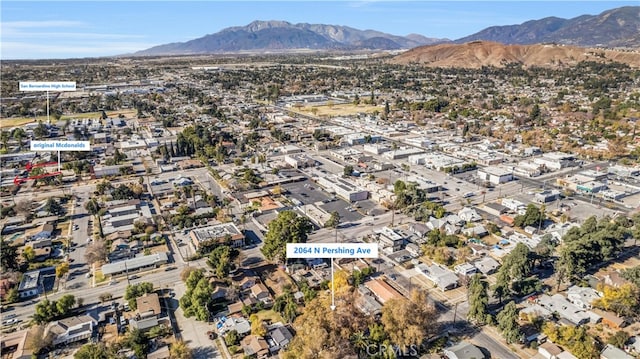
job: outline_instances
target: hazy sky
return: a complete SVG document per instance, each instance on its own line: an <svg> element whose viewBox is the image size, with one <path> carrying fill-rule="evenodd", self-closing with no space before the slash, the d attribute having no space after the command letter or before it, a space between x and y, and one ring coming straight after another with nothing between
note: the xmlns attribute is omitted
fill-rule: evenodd
<svg viewBox="0 0 640 359"><path fill-rule="evenodd" d="M585 14L595 15L612 8L629 5L638 6L638 1L527 1L327 1L206 1L184 2L162 1L27 1L4 1L0 3L1 22L0 43L0 59L68 58L106 56L129 53L166 43L186 41L217 32L227 27L245 25L255 20L283 20L295 23L301 22L343 25L361 29L373 29L397 35L416 33L429 37L456 39L476 32L489 26L516 24L549 16L569 18Z"/></svg>

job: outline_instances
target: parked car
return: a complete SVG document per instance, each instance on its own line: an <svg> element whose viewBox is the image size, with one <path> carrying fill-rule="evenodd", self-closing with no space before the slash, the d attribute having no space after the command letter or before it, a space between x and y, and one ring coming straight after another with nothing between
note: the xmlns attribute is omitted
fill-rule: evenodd
<svg viewBox="0 0 640 359"><path fill-rule="evenodd" d="M16 324L20 321L16 318L12 318L12 319L5 320L3 323L3 325L11 325Z"/></svg>

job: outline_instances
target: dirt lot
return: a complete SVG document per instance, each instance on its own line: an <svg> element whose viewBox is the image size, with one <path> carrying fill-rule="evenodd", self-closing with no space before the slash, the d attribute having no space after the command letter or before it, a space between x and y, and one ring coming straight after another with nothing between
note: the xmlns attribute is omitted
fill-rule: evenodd
<svg viewBox="0 0 640 359"><path fill-rule="evenodd" d="M336 105L313 106L300 107L299 111L308 114L314 114L314 111L316 116L326 116L330 117L335 116L341 116L354 115L360 113L371 113L375 111L382 111L384 107L359 104L361 105L347 104L334 104Z"/></svg>

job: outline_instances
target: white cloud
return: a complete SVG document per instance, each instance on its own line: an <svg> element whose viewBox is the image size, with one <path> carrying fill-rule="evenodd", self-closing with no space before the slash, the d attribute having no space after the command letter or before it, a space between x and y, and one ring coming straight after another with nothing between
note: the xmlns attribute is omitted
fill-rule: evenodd
<svg viewBox="0 0 640 359"><path fill-rule="evenodd" d="M77 40L87 40L116 39L139 39L147 37L143 35L119 34L99 33L77 32L21 32L19 33L10 34L10 37L14 39L20 38L25 39L39 39L43 38L50 39Z"/></svg>
<svg viewBox="0 0 640 359"><path fill-rule="evenodd" d="M155 46L144 41L146 36L140 35L91 32L91 24L78 21L15 21L5 22L1 24L2 31L0 48L5 59L61 58L66 58L80 56L108 56L119 55L133 52Z"/></svg>
<svg viewBox="0 0 640 359"><path fill-rule="evenodd" d="M54 58L69 58L81 56L110 56L121 55L149 48L158 44L138 42L102 42L98 44L88 44L84 43L68 44L56 44L58 45L17 42L3 42L0 47L4 59L31 59Z"/></svg>
<svg viewBox="0 0 640 359"><path fill-rule="evenodd" d="M87 25L86 23L78 21L52 20L45 20L41 21L14 21L2 22L1 26L3 31L7 28L8 29L22 29L45 28L56 28L63 27L67 28L72 27L83 27Z"/></svg>

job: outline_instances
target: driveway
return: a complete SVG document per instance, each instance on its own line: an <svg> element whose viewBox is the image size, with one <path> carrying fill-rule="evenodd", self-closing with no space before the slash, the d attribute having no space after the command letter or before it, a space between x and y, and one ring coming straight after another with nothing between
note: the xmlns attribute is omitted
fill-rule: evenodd
<svg viewBox="0 0 640 359"><path fill-rule="evenodd" d="M178 305L178 299L183 295L186 290L186 285L181 282L174 285L175 297L176 300L170 302L175 310L174 314L180 331L181 338L193 352L193 359L213 359L222 357L214 341L209 339L207 332L213 330L213 326L203 322L197 321L193 318L185 318L183 311Z"/></svg>

